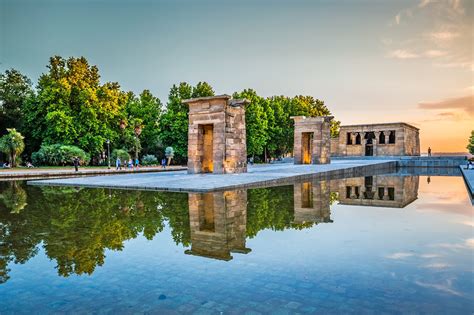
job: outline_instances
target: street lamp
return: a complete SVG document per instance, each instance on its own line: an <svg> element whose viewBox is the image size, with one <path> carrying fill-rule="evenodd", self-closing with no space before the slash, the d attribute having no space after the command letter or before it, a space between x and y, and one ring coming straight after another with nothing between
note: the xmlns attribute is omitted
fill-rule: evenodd
<svg viewBox="0 0 474 315"><path fill-rule="evenodd" d="M108 138L106 141L108 149L107 155L108 159L108 169L110 169L110 141Z"/></svg>

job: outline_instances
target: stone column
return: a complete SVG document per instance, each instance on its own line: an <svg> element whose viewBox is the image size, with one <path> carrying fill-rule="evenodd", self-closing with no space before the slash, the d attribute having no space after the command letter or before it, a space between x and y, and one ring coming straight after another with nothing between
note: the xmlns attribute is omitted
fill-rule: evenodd
<svg viewBox="0 0 474 315"><path fill-rule="evenodd" d="M351 132L351 141L352 145L355 145L356 141L356 134L355 132Z"/></svg>
<svg viewBox="0 0 474 315"><path fill-rule="evenodd" d="M388 189L388 187L385 187L384 189L384 193L383 200L389 200Z"/></svg>
<svg viewBox="0 0 474 315"><path fill-rule="evenodd" d="M377 143L379 139L380 135L380 133L381 132L378 131L374 132L375 138L374 140L373 138L373 156L377 156L378 155L377 152Z"/></svg>
<svg viewBox="0 0 474 315"><path fill-rule="evenodd" d="M388 131L384 131L385 143L386 144L388 144L389 140L390 131L386 132Z"/></svg>

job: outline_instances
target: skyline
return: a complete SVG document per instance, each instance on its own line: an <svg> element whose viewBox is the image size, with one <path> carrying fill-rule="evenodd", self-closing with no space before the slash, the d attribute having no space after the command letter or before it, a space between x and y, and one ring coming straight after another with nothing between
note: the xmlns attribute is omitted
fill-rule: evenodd
<svg viewBox="0 0 474 315"><path fill-rule="evenodd" d="M175 2L157 1L96 1L43 1L41 5L32 1L1 1L1 32L0 71L14 68L29 76L35 84L52 55L84 57L99 68L102 82L117 81L123 89L137 93L148 88L166 104L169 87L182 81L194 84L200 81L208 81L219 95L253 87L260 95L311 95L322 100L343 125L403 121L420 128L421 150L425 153L429 145L436 152L464 152L474 122L473 7L472 1L402 1L392 2L360 1L321 2L299 1L242 1L238 6L228 1Z"/></svg>

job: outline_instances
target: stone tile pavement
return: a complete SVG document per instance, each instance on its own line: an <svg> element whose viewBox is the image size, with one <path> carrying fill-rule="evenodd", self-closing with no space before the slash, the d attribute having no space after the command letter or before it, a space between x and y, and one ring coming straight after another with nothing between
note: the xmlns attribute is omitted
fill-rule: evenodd
<svg viewBox="0 0 474 315"><path fill-rule="evenodd" d="M371 172L390 172L396 170L397 162L388 160L353 160L347 161L341 160L322 165L295 165L288 163L249 166L248 173L238 174L189 174L185 171L154 173L131 173L123 175L98 176L88 177L55 179L35 181L29 181L28 185L71 186L98 187L108 188L171 191L199 192L279 185L305 179L326 179L362 176Z"/></svg>

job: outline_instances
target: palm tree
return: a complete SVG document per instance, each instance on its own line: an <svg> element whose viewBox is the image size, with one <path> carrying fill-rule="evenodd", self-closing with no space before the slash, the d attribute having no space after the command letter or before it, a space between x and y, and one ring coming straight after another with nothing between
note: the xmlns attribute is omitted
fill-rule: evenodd
<svg viewBox="0 0 474 315"><path fill-rule="evenodd" d="M168 160L167 166L168 165L170 165L171 161L171 160L174 156L174 149L171 147L167 147L165 150L165 155Z"/></svg>
<svg viewBox="0 0 474 315"><path fill-rule="evenodd" d="M13 128L11 129L7 128L8 133L0 138L0 151L4 153L9 156L11 166L14 167L16 166L16 157L24 151L25 145L23 139L25 138L17 130Z"/></svg>

